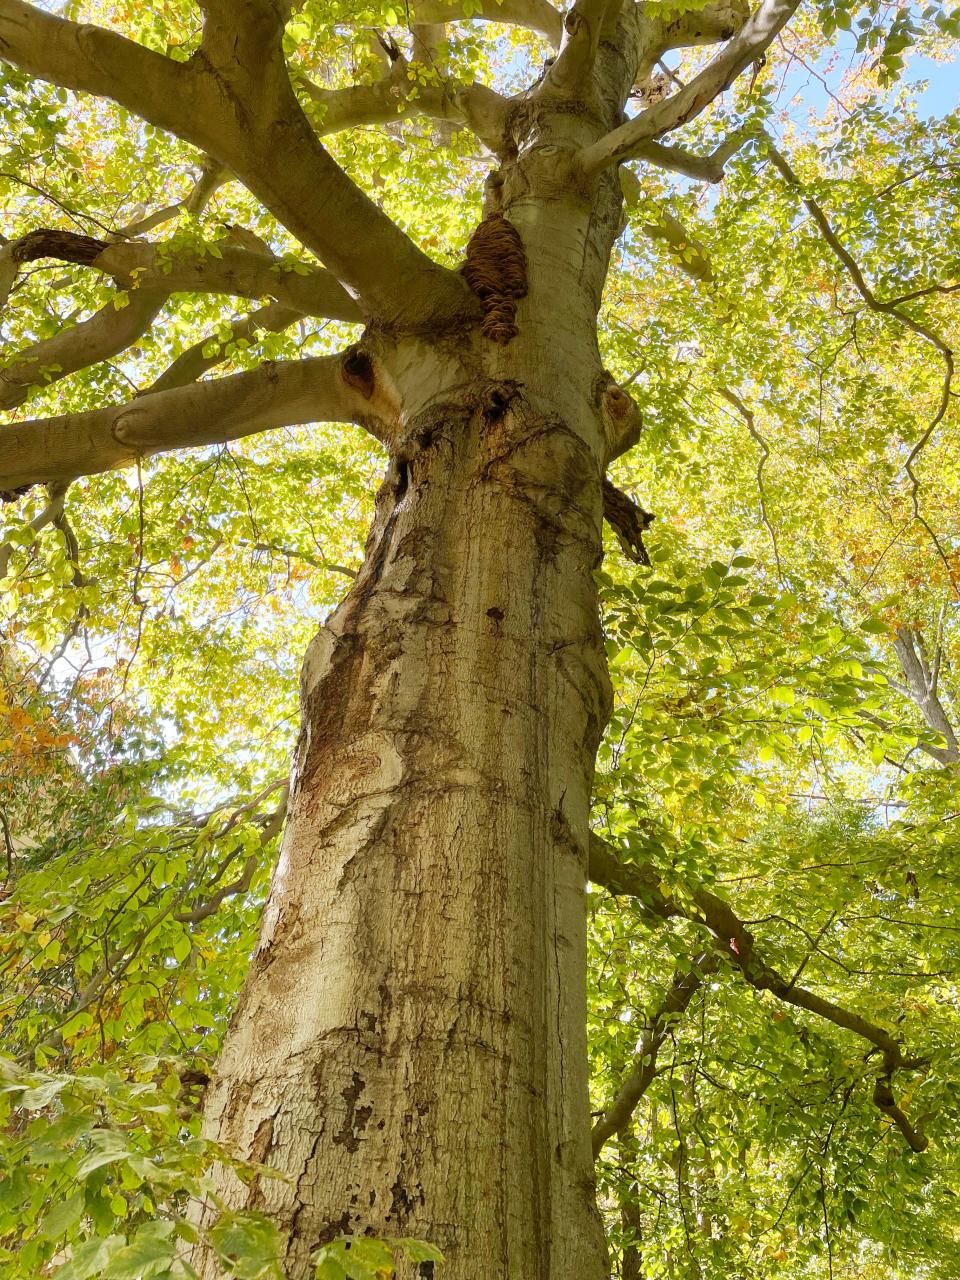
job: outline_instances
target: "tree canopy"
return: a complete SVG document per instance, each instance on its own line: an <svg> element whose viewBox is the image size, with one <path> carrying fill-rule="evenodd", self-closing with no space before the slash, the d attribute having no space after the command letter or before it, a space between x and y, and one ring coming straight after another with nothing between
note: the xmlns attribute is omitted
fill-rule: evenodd
<svg viewBox="0 0 960 1280"><path fill-rule="evenodd" d="M639 545L610 526L598 578L615 702L596 772L591 855L589 1036L599 1196L619 1277L954 1278L960 1271L960 1111L957 1107L960 692L960 469L955 362L960 261L960 122L955 59L960 9L826 0L777 12L777 32L756 59L740 5L648 4L649 20L678 35L636 90L634 116L596 148L595 165L623 164L627 220L606 285L599 338L605 368L639 405L643 430L612 468L616 485L652 516ZM562 40L562 12L547 0L254 4L281 22L288 82L311 128L286 140L288 167L269 189L259 180L238 119L228 165L211 157L211 102L180 73L200 56L204 14L187 0L73 0L61 5L0 0L1 402L0 681L0 1026L0 1277L188 1277L189 1208L217 1151L198 1136L197 1105L246 972L283 822L300 659L312 634L357 573L385 454L357 393L332 380L365 324L364 297L395 316L422 294L441 315L480 208L507 101L542 74ZM269 1222L226 1212L210 1230L227 1276L280 1277ZM369 1243L366 1256L328 1251L319 1275L389 1275L391 1244ZM370 198L310 187L320 156L340 166ZM731 86L682 121L704 76ZM202 4L216 39L229 37L229 3Z"/></svg>

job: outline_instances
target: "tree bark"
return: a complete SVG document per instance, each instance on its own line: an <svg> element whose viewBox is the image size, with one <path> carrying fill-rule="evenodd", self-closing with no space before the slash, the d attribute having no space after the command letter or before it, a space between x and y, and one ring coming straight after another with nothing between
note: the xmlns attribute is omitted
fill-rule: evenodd
<svg viewBox="0 0 960 1280"><path fill-rule="evenodd" d="M614 34L618 5L583 4L569 22L559 57L538 89L513 102L499 168L487 179L485 220L472 239L462 277L481 305L427 306L428 322L397 324L394 310L367 332L351 365L351 385L384 414L379 435L391 456L361 574L310 646L302 674L302 727L292 782L288 823L259 941L205 1106L205 1134L285 1176L244 1183L225 1167L217 1175L222 1202L263 1211L284 1233L288 1280L309 1280L315 1249L340 1236L416 1237L438 1245L447 1256L443 1280L605 1280L609 1271L592 1175L586 1044L586 879L591 775L611 701L593 575L601 554L602 486L606 464L638 438L637 409L600 366L596 324L612 247L622 228L622 188L612 165L587 175L582 157L617 124L638 67L655 54L659 28L634 8ZM219 1275L216 1261L200 1249L193 1262L203 1280ZM453 272L436 272L436 287L457 299Z"/></svg>
<svg viewBox="0 0 960 1280"><path fill-rule="evenodd" d="M585 1035L585 888L589 796L595 751L607 716L609 696L592 574L600 553L602 438L591 386L596 356L580 357L576 377L545 350L532 325L507 350L471 337L455 360L421 348L404 349L389 362L416 409L380 492L364 565L353 589L312 642L302 673L303 718L288 825L259 943L207 1105L206 1132L288 1176L244 1185L224 1170L220 1190L231 1204L264 1210L287 1234L290 1280L311 1276L310 1253L338 1235L414 1236L435 1242L447 1254L449 1280L597 1280L605 1274L605 1251L592 1188Z"/></svg>

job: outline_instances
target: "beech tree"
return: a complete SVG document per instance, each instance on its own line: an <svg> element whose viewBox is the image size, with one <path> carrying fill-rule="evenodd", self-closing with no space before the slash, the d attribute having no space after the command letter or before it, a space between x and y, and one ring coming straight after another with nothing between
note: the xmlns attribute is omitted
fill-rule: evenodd
<svg viewBox="0 0 960 1280"><path fill-rule="evenodd" d="M957 1125L945 1066L955 1032L951 800L958 737L949 687L957 532L955 454L930 461L956 419L951 301L957 285L956 113L924 121L900 76L911 49L946 57L957 14L776 0L675 5L622 0L429 0L407 5L251 0L45 6L0 0L9 215L0 257L10 348L0 373L0 486L12 517L0 565L13 599L4 658L10 780L2 811L8 864L9 1098L26 1118L9 1148L59 1173L32 1190L11 1170L4 1184L12 1217L35 1222L8 1257L9 1275L240 1276L444 1275L456 1280L763 1274L825 1248L828 1268L906 1265L908 1274L953 1274L959 1241L944 1152ZM231 556L287 590L287 628L251 622L236 645L211 604L233 596ZM853 70L807 133L784 87L799 66L818 77L833 45ZM310 634L299 678L300 727L289 781L281 774L293 647ZM882 1185L929 1209L899 1235ZM781 1218L761 1207L790 1171ZM207 581L180 618L191 574ZM370 514L362 560L350 539ZM364 495L385 460L372 512Z"/></svg>

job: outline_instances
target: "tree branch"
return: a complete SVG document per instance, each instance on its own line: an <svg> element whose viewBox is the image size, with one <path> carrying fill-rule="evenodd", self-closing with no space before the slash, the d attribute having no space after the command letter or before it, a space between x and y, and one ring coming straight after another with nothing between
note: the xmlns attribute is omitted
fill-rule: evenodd
<svg viewBox="0 0 960 1280"><path fill-rule="evenodd" d="M116 33L90 24L78 24L55 16L21 0L0 0L0 57L38 77L72 89L112 99L167 131L185 137L180 128L191 112L202 107L202 82L192 64L176 62Z"/></svg>
<svg viewBox="0 0 960 1280"><path fill-rule="evenodd" d="M690 971L677 970L666 995L656 1010L649 1018L640 1043L637 1048L634 1065L624 1080L616 1097L593 1126L591 1138L594 1159L598 1158L607 1141L627 1128L642 1097L657 1074L657 1054L672 1026L686 1010L693 996L702 985L704 975L716 968L716 962L704 955L695 960Z"/></svg>
<svg viewBox="0 0 960 1280"><path fill-rule="evenodd" d="M392 436L397 405L374 359L356 345L336 355L265 365L254 371L143 396L131 402L98 410L0 426L0 489L10 490L36 483L67 480L128 465L140 458L176 449L217 444L278 427L326 420L357 423L385 442Z"/></svg>
<svg viewBox="0 0 960 1280"><path fill-rule="evenodd" d="M611 17L615 18L621 6L620 0L576 0L563 19L563 35L559 53L547 72L541 92L552 91L567 95L582 93L588 84L594 67L601 37Z"/></svg>
<svg viewBox="0 0 960 1280"><path fill-rule="evenodd" d="M57 230L37 229L3 247L0 253L8 254L15 264L47 257L89 266L114 278L123 288L162 289L164 297L177 292L215 292L255 298L269 296L300 313L359 323L364 318L359 307L330 271L301 264L290 264L266 251L257 251L229 244L226 239L196 250L137 241L112 244L75 233Z"/></svg>
<svg viewBox="0 0 960 1280"><path fill-rule="evenodd" d="M643 427L642 415L631 395L610 377L599 386L599 404L607 446L605 461L607 465L632 447L639 440ZM640 529L646 528L649 523L649 518L646 524L641 523Z"/></svg>
<svg viewBox="0 0 960 1280"><path fill-rule="evenodd" d="M145 333L169 297L166 291L154 288L131 291L125 305L118 307L112 301L88 319L38 342L18 353L0 372L0 409L13 409L28 399L31 386L45 386L62 379L77 371L108 359L126 349Z"/></svg>
<svg viewBox="0 0 960 1280"><path fill-rule="evenodd" d="M460 0L417 0L413 7L416 21L425 23L434 22L448 22L468 19L478 19L522 27L542 34L555 48L559 47L562 36L562 14L547 0L501 0L480 0L479 13L476 4L467 6ZM465 12L469 6L470 13Z"/></svg>
<svg viewBox="0 0 960 1280"><path fill-rule="evenodd" d="M124 284L134 282L141 287L153 285L163 286L169 292L217 292L252 298L271 297L286 306L305 314L358 323L364 318L359 306L329 270L287 263L267 252L263 253L219 243L197 252L138 242L126 242L107 247L91 264Z"/></svg>
<svg viewBox="0 0 960 1280"><path fill-rule="evenodd" d="M204 374L228 358L226 348L232 343L255 341L258 332L281 332L303 317L301 312L273 303L232 321L228 339L206 337L183 351L149 387L146 394L159 392L194 382ZM211 342L216 342L216 349L211 355L204 354Z"/></svg>
<svg viewBox="0 0 960 1280"><path fill-rule="evenodd" d="M226 899L248 890L263 851L273 838L279 834L283 827L287 810L288 792L286 785L277 809L264 825L260 835L260 849L250 854L245 861L239 877L234 881L222 887L210 896L187 911L176 913L173 918L181 923L196 924L213 915Z"/></svg>
<svg viewBox="0 0 960 1280"><path fill-rule="evenodd" d="M906 626L899 626L894 638L894 648L906 681L906 692L920 711L929 727L946 741L946 747L925 746L924 750L940 763L945 765L960 762L960 745L946 711L938 695L938 682L941 648L938 642L932 667L926 663L920 632Z"/></svg>
<svg viewBox="0 0 960 1280"><path fill-rule="evenodd" d="M717 183L724 177L725 164L744 144L750 136L750 130L736 130L708 156L698 156L678 147L665 145L654 141L641 144L635 151L633 157L667 170L681 174L697 181Z"/></svg>
<svg viewBox="0 0 960 1280"><path fill-rule="evenodd" d="M197 146L233 172L268 209L366 303L367 311L386 322L427 329L461 322L480 313L478 303L459 274L435 264L353 182L324 149L296 101L282 54L279 29L258 51L250 71L235 61L240 33L187 63L177 63L103 28L72 23L18 0L0 0L0 57L45 80L113 99L139 116ZM209 56L218 49L224 60L214 66Z"/></svg>
<svg viewBox="0 0 960 1280"><path fill-rule="evenodd" d="M28 527L35 533L52 524L62 517L68 484L59 482L49 486L49 500L46 506L29 522ZM10 542L5 541L0 544L0 582L6 577L13 546Z"/></svg>
<svg viewBox="0 0 960 1280"><path fill-rule="evenodd" d="M768 512L763 472L770 455L770 449L765 438L756 427L755 414L738 395L726 387L717 386L718 394L737 411L745 423L750 435L760 450L756 471L756 479L762 520L770 537L778 576L782 583L784 578L777 536Z"/></svg>
<svg viewBox="0 0 960 1280"><path fill-rule="evenodd" d="M692 8L665 21L662 27L664 50L726 42L733 37L743 26L748 19L750 10L748 0L716 0L699 8ZM656 12L659 6L646 6Z"/></svg>
<svg viewBox="0 0 960 1280"><path fill-rule="evenodd" d="M694 280L704 284L714 283L715 277L709 254L706 248L669 209L661 205L656 205L651 215L640 213L638 223L639 229L650 239L666 246L681 269ZM639 205L643 195L642 188L638 178L629 168L622 167L619 172L621 187L627 207L631 209Z"/></svg>
<svg viewBox="0 0 960 1280"><path fill-rule="evenodd" d="M0 409L16 408L27 399L31 385L45 386L122 352L147 331L171 292L178 289L235 292L246 296L281 295L297 312L360 321L360 310L331 273L314 268L306 277L289 270L268 255L231 247L213 246L217 254L177 254L162 245L124 243L112 245L103 240L54 229L36 229L0 248L0 284L6 263L14 274L21 263L49 257L90 266L111 275L130 292L123 307L112 301L90 318L20 352L0 372ZM207 164L190 194L176 207L199 214L222 181L222 171Z"/></svg>
<svg viewBox="0 0 960 1280"><path fill-rule="evenodd" d="M293 0L197 0L204 13L202 48L205 55L215 64L233 61L244 67L247 74L256 75L265 50L278 45L284 28L295 7L301 7Z"/></svg>
<svg viewBox="0 0 960 1280"><path fill-rule="evenodd" d="M762 0L761 5L723 49L693 80L669 97L651 106L580 153L580 163L589 175L634 156L638 147L681 126L697 115L726 89L748 65L762 54L799 6L800 0Z"/></svg>
<svg viewBox="0 0 960 1280"><path fill-rule="evenodd" d="M229 176L223 168L215 162L206 160L202 166L200 174L192 189L183 200L155 211L122 228L123 237L132 238L144 235L174 218L183 211L197 216L206 206L219 187L229 180Z"/></svg>
<svg viewBox="0 0 960 1280"><path fill-rule="evenodd" d="M650 567L650 560L643 541L643 532L649 527L654 517L642 509L626 494L605 478L602 483L603 507L603 518L612 528L625 555L632 561Z"/></svg>
<svg viewBox="0 0 960 1280"><path fill-rule="evenodd" d="M915 1069L923 1064L923 1059L906 1059L898 1041L882 1028L862 1017L784 978L757 956L754 937L726 901L702 888L694 888L690 894L693 907L668 897L660 890L658 874L650 867L621 863L612 847L594 833L589 843L589 879L616 894L636 896L648 910L664 919L681 916L713 933L718 949L755 989L768 991L780 1000L811 1013L865 1040L882 1054L883 1069L878 1078L888 1094L891 1074L897 1069ZM912 1150L919 1152L925 1150L929 1142L918 1129L911 1126L898 1108L882 1106L898 1124Z"/></svg>
<svg viewBox="0 0 960 1280"><path fill-rule="evenodd" d="M480 84L460 85L450 82L424 85L409 75L411 64L401 55L392 62L389 73L371 85L357 85L336 89L322 89L303 74L297 79L321 113L315 124L317 135L325 136L355 127L386 123L419 116L465 123L484 144L498 155L503 151L504 135L509 109L509 102L493 90Z"/></svg>

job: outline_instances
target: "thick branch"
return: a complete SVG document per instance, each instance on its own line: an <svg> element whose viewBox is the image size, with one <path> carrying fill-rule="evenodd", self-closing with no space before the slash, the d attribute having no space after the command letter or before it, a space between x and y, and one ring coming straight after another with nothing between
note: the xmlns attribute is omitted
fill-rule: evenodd
<svg viewBox="0 0 960 1280"><path fill-rule="evenodd" d="M134 281L141 286L154 284L165 287L168 292L217 292L252 298L270 297L300 313L359 323L363 318L360 308L331 272L321 268L298 271L270 254L222 244L197 253L139 242L110 245L91 264L122 282Z"/></svg>
<svg viewBox="0 0 960 1280"><path fill-rule="evenodd" d="M14 408L26 401L31 385L43 386L60 380L79 370L109 359L125 350L146 332L168 297L168 292L154 288L132 291L124 305L117 307L112 301L88 319L34 344L16 355L0 372L0 409Z"/></svg>
<svg viewBox="0 0 960 1280"><path fill-rule="evenodd" d="M669 97L651 106L580 153L581 164L587 173L594 173L607 166L635 156L639 147L681 126L697 115L729 87L745 68L762 54L799 6L800 0L764 0L759 8L722 50L693 80Z"/></svg>
<svg viewBox="0 0 960 1280"><path fill-rule="evenodd" d="M58 229L38 229L5 243L0 248L0 308L5 306L10 293L15 285L19 269L23 263L49 257L68 262L90 264L107 246L107 241Z"/></svg>
<svg viewBox="0 0 960 1280"><path fill-rule="evenodd" d="M113 99L133 112L201 148L234 173L264 205L366 303L368 310L383 320L420 328L455 322L478 313L477 304L461 276L432 262L348 177L323 148L301 110L290 85L277 31L276 42L259 48L255 75L234 61L213 66L205 55L178 64L104 29L72 23L17 0L0 0L0 56L45 80ZM221 51L227 58L233 46L229 41Z"/></svg>
<svg viewBox="0 0 960 1280"><path fill-rule="evenodd" d="M610 378L608 382L601 384L599 397L601 416L607 443L606 460L607 464L627 451L639 440L643 425L642 415L631 395ZM640 525L641 532L649 523Z"/></svg>
<svg viewBox="0 0 960 1280"><path fill-rule="evenodd" d="M119 283L133 286L123 306L116 306L114 300L86 320L19 352L0 372L0 408L15 408L27 399L31 385L46 385L118 355L145 333L169 295L171 282L156 267L156 259L129 261L130 254L163 252L149 246L116 246L110 251L119 256ZM68 232L40 228L6 245L0 252L0 290L4 281L4 254L13 274L21 262L51 257L106 269L100 262L109 247L105 241ZM189 195L179 206L195 215L202 211L223 178L223 171L207 164ZM317 280L316 273L307 278L317 290L314 302L330 299L347 320L356 306L330 273L320 273L324 280ZM311 292L309 284L305 295L302 285L293 285L293 297L302 303ZM150 266L154 266L154 287L135 287L149 284ZM264 270L263 257L255 256L257 268Z"/></svg>
<svg viewBox="0 0 960 1280"><path fill-rule="evenodd" d="M38 229L3 247L16 263L48 257L88 265L112 277L123 286L149 290L163 289L165 295L180 292L214 292L254 298L270 297L301 313L360 323L363 317L359 307L330 271L301 264L288 264L269 253L230 245L225 241L196 250L134 241L113 244L65 231Z"/></svg>
<svg viewBox="0 0 960 1280"><path fill-rule="evenodd" d="M702 243L691 235L683 223L665 207L659 207L654 214L655 220L646 219L640 223L640 229L648 238L664 245L671 253L680 268L693 279L704 284L712 284L715 279L712 265L708 252Z"/></svg>
<svg viewBox="0 0 960 1280"><path fill-rule="evenodd" d="M354 346L338 355L261 366L258 370L139 397L131 402L98 410L0 427L0 489L11 490L24 485L65 480L129 465L139 458L176 449L218 444L277 427L321 421L360 423L379 438L387 438L392 428L393 401L380 385L379 370L371 357Z"/></svg>
<svg viewBox="0 0 960 1280"><path fill-rule="evenodd" d="M556 48L560 45L562 34L562 14L546 0L480 0L480 4L465 5L462 0L417 0L413 7L415 17L418 22L450 22L468 18L485 20L517 26L536 31L541 34Z"/></svg>
<svg viewBox="0 0 960 1280"><path fill-rule="evenodd" d="M0 57L34 75L72 89L112 99L164 129L184 137L180 127L192 110L201 109L201 83L190 63L177 63L113 32L88 24L77 24L55 16L21 0L0 0Z"/></svg>
<svg viewBox="0 0 960 1280"><path fill-rule="evenodd" d="M235 61L254 75L267 49L278 46L285 25L294 7L294 0L198 0L200 8L204 11L203 52L214 64Z"/></svg>
<svg viewBox="0 0 960 1280"><path fill-rule="evenodd" d="M755 939L727 902L703 888L694 888L691 893L693 907L667 897L659 887L659 877L652 868L621 863L612 847L594 834L590 841L589 878L614 893L636 896L652 913L666 919L680 915L714 934L718 950L740 971L747 982L756 989L769 991L779 1000L805 1010L864 1039L882 1054L883 1070L879 1078L889 1088L890 1075L897 1069L910 1069L921 1065L921 1060L906 1058L898 1041L882 1028L862 1017L784 978L756 955ZM926 1148L928 1141L917 1129L903 1126L890 1111L913 1150L919 1152Z"/></svg>
<svg viewBox="0 0 960 1280"><path fill-rule="evenodd" d="M946 747L925 746L925 750L943 765L960 762L960 747L951 722L938 694L939 659L940 651L939 644L932 665L927 663L920 634L908 627L900 626L894 638L894 647L906 681L906 691L923 716L928 726L945 740Z"/></svg>
<svg viewBox="0 0 960 1280"><path fill-rule="evenodd" d="M91 264L108 246L106 241L81 234L57 229L39 228L5 245L3 251L4 256L8 256L16 265L49 257L69 262Z"/></svg>
<svg viewBox="0 0 960 1280"><path fill-rule="evenodd" d="M322 89L304 76L299 77L299 82L311 99L321 110L315 124L317 135L325 136L352 128L421 116L466 124L484 144L496 153L501 153L509 108L509 102L493 90L479 84L459 85L449 81L425 85L409 75L410 63L399 55L393 62L387 75L371 85L357 85L336 89Z"/></svg>
<svg viewBox="0 0 960 1280"><path fill-rule="evenodd" d="M699 8L692 8L673 17L663 23L663 47L667 50L675 48L690 47L724 42L732 38L743 26L749 16L749 5L746 0L716 0ZM658 7L648 6L655 14Z"/></svg>
<svg viewBox="0 0 960 1280"><path fill-rule="evenodd" d="M621 6L619 0L577 0L563 18L563 38L558 56L550 67L544 82L544 89L570 95L582 93L589 83L596 59L601 37L611 16L614 20Z"/></svg>

